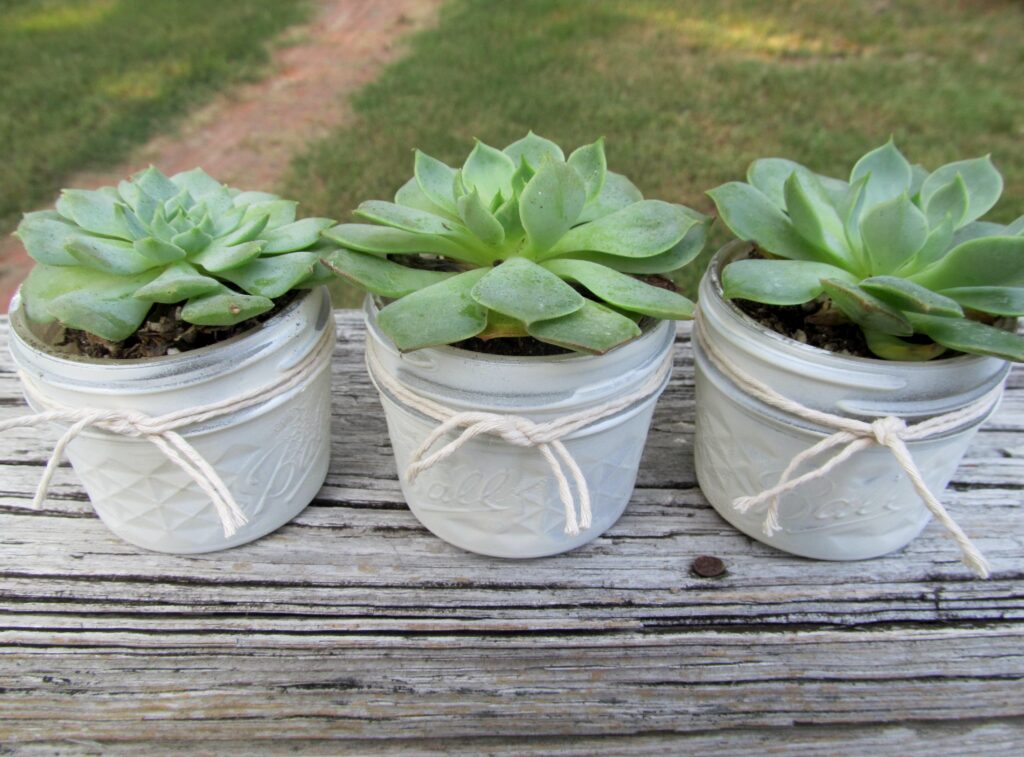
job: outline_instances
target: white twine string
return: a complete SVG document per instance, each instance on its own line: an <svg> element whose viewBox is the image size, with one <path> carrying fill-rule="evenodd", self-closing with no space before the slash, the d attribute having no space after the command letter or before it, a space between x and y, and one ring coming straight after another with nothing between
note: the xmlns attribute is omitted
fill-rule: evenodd
<svg viewBox="0 0 1024 757"><path fill-rule="evenodd" d="M217 472L178 431L186 427L237 412L268 401L287 392L322 370L321 358L333 348L333 332L327 328L314 349L298 363L284 372L271 383L226 400L157 416L130 410L79 408L63 405L45 395L33 379L23 371L18 372L27 398L43 411L0 422L0 432L19 427L38 427L49 423L70 424L54 446L32 501L32 508L39 509L45 500L52 478L69 443L88 428L120 436L143 439L151 443L194 481L213 503L223 527L224 537L230 537L248 520Z"/></svg>
<svg viewBox="0 0 1024 757"><path fill-rule="evenodd" d="M590 493L583 472L561 439L582 428L610 417L658 393L671 372L672 364L671 350L666 355L658 369L634 392L606 403L542 423L534 422L522 416L475 411L458 412L419 394L386 371L372 349L366 349L366 361L371 377L401 404L431 418L439 423L413 453L405 473L409 482L413 483L419 474L451 456L474 437L483 434L493 435L514 446L537 448L550 468L564 509L566 535L577 535L581 529L589 528L592 520ZM457 437L433 453L427 454L441 438L458 429L463 429ZM576 513L576 505L566 468L571 476L579 497L579 518Z"/></svg>
<svg viewBox="0 0 1024 757"><path fill-rule="evenodd" d="M888 416L868 422L812 409L782 395L730 362L709 337L701 315L698 309L694 332L705 354L718 370L751 396L777 409L835 432L794 457L784 471L776 485L756 495L737 498L732 504L741 514L767 503L763 530L769 537L781 529L779 522L779 497L806 483L825 476L858 452L874 445L888 448L927 508L952 537L960 548L963 562L982 579L990 576L989 563L927 486L906 445L907 441L919 441L935 437L986 417L999 401L1002 394L1001 384L967 407L908 426L900 417ZM794 478L794 474L803 464L836 447L843 447L820 466Z"/></svg>

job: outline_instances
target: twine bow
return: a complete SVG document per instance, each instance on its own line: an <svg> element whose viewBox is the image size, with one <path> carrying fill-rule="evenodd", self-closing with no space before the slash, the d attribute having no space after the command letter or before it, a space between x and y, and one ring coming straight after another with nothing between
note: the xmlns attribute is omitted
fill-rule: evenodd
<svg viewBox="0 0 1024 757"><path fill-rule="evenodd" d="M474 411L458 412L419 394L386 372L371 348L365 352L367 364L372 379L400 403L439 422L412 454L405 475L411 484L421 473L451 456L472 439L483 434L494 436L514 446L536 448L546 461L556 482L565 517L565 534L574 535L591 526L592 520L591 498L585 476L562 440L579 429L610 417L660 392L671 371L672 363L671 351L667 354L658 368L636 391L612 401L546 422L535 422L523 416ZM460 429L461 433L438 450L429 452L445 435ZM576 511L576 502L566 469L579 496L579 517Z"/></svg>
<svg viewBox="0 0 1024 757"><path fill-rule="evenodd" d="M314 349L298 363L282 373L271 383L226 400L159 416L151 416L138 411L71 407L63 405L48 397L25 371L18 371L26 397L43 411L0 422L0 432L19 427L38 427L49 423L68 424L52 450L32 502L32 507L38 509L45 500L50 484L68 445L85 430L92 429L122 437L142 439L152 444L171 462L187 474L212 501L222 525L225 537L230 537L247 522L247 518L218 473L179 432L184 428L247 409L285 393L320 371L324 364L322 360L332 349L333 333L326 329Z"/></svg>
<svg viewBox="0 0 1024 757"><path fill-rule="evenodd" d="M964 563L981 578L989 578L989 563L928 487L907 446L907 442L925 440L960 428L969 423L986 417L998 403L1002 393L1001 384L966 407L910 425L897 416L886 416L869 422L812 409L782 395L730 362L708 337L703 318L698 310L694 332L700 346L712 364L725 376L751 396L777 409L835 432L793 458L783 472L777 484L755 495L736 498L732 504L742 514L767 503L763 531L769 537L781 529L779 518L779 498L808 482L826 476L838 466L861 450L877 445L889 450L927 508L958 544ZM800 466L835 448L842 448L816 468L793 478Z"/></svg>

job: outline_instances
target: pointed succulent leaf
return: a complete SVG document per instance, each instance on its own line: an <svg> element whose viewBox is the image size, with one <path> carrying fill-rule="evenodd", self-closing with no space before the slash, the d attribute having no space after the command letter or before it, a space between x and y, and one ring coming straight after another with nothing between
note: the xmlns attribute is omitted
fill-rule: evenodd
<svg viewBox="0 0 1024 757"><path fill-rule="evenodd" d="M663 319L692 319L694 304L689 299L675 292L645 283L634 277L618 272L599 264L587 261L562 259L549 261L542 266L562 279L578 282L604 302L617 308Z"/></svg>
<svg viewBox="0 0 1024 757"><path fill-rule="evenodd" d="M456 275L451 272L429 270L409 267L372 254L342 249L337 249L321 256L321 261L328 269L345 278L369 292L390 299L397 299Z"/></svg>
<svg viewBox="0 0 1024 757"><path fill-rule="evenodd" d="M231 246L254 240L261 234L268 224L270 218L269 214L258 214L243 223L237 228L218 241L222 246Z"/></svg>
<svg viewBox="0 0 1024 757"><path fill-rule="evenodd" d="M449 213L457 214L453 190L455 175L455 170L438 160L417 150L415 154L415 178L421 190L430 201Z"/></svg>
<svg viewBox="0 0 1024 757"><path fill-rule="evenodd" d="M163 241L154 237L147 237L136 241L132 244L136 252L157 264L165 264L184 259L187 255L185 250L172 243Z"/></svg>
<svg viewBox="0 0 1024 757"><path fill-rule="evenodd" d="M523 190L536 173L535 169L528 163L525 157L521 157L517 168L511 179L512 199L517 199L521 194Z"/></svg>
<svg viewBox="0 0 1024 757"><path fill-rule="evenodd" d="M90 331L104 338L116 341L123 338L120 334L130 335L145 316L150 305L132 301L132 293L156 274L150 272L129 276L109 274L79 266L70 267L39 264L31 270L20 290L29 318L36 322L48 323L58 319L67 327ZM89 314L90 301L98 308L97 314ZM52 309L53 304L59 300L57 307ZM92 330L94 325L98 327L98 331Z"/></svg>
<svg viewBox="0 0 1024 757"><path fill-rule="evenodd" d="M449 234L455 230L451 221L434 213L387 202L381 201L366 201L361 203L354 213L357 217L388 226L412 232L427 234Z"/></svg>
<svg viewBox="0 0 1024 757"><path fill-rule="evenodd" d="M560 317L580 309L584 301L582 296L555 274L525 258L512 258L491 269L476 283L471 292L473 299L482 306L521 321L528 325L536 321Z"/></svg>
<svg viewBox="0 0 1024 757"><path fill-rule="evenodd" d="M566 164L550 162L539 169L523 190L520 199L520 218L532 250L537 253L545 252L554 246L576 222L585 203L586 197L585 185L577 172Z"/></svg>
<svg viewBox="0 0 1024 757"><path fill-rule="evenodd" d="M567 163L574 168L583 180L586 190L586 199L588 203L595 201L600 194L604 184L607 172L607 166L603 139L599 139L594 143L577 148L569 157Z"/></svg>
<svg viewBox="0 0 1024 757"><path fill-rule="evenodd" d="M616 347L640 336L641 330L633 320L616 312L610 308L595 302L585 300L583 306L578 310L562 317L536 322L528 326L528 333L539 340L572 350L597 354L603 354Z"/></svg>
<svg viewBox="0 0 1024 757"><path fill-rule="evenodd" d="M365 224L342 224L323 231L324 237L350 249L366 252L383 254L426 253L441 255L453 259L482 265L489 262L484 256L447 238L438 236L418 234L402 230Z"/></svg>
<svg viewBox="0 0 1024 757"><path fill-rule="evenodd" d="M378 322L384 332L390 336L400 350L409 351L426 347L455 343L481 333L487 327L487 309L475 301L470 293L474 286L489 270L484 268L478 268L454 276L409 294L387 305L379 313Z"/></svg>
<svg viewBox="0 0 1024 757"><path fill-rule="evenodd" d="M259 257L241 266L223 271L218 275L252 295L257 295L272 299L282 296L310 276L320 259L318 255L311 252L300 251L273 255L268 257Z"/></svg>
<svg viewBox="0 0 1024 757"><path fill-rule="evenodd" d="M853 266L855 262L846 242L844 226L836 210L815 177L794 172L784 185L784 195L790 219L799 235L822 252L821 257L844 267Z"/></svg>
<svg viewBox="0 0 1024 757"><path fill-rule="evenodd" d="M165 212L169 218L176 213L180 213L183 217L187 217L187 211L195 205L195 200L186 189L181 189L176 195L169 200L165 201L163 207Z"/></svg>
<svg viewBox="0 0 1024 757"><path fill-rule="evenodd" d="M1023 215L1006 226L1005 233L1010 236L1024 236L1024 215Z"/></svg>
<svg viewBox="0 0 1024 757"><path fill-rule="evenodd" d="M137 240L145 237L149 235L148 229L134 212L127 205L120 203L115 203L115 213L119 221L128 232L127 240Z"/></svg>
<svg viewBox="0 0 1024 757"><path fill-rule="evenodd" d="M915 282L935 291L941 291L961 287L990 286L1024 286L1024 237L990 237L972 240L957 246L930 266L909 276Z"/></svg>
<svg viewBox="0 0 1024 757"><path fill-rule="evenodd" d="M955 247L965 242L983 237L1000 236L1014 236L1009 227L996 223L980 221L974 221L963 226L955 231L952 236L950 246Z"/></svg>
<svg viewBox="0 0 1024 757"><path fill-rule="evenodd" d="M65 245L65 250L76 259L80 265L109 274L130 275L141 273L157 266L157 262L136 252L132 244L118 239L81 235L71 237Z"/></svg>
<svg viewBox="0 0 1024 757"><path fill-rule="evenodd" d="M752 186L737 182L729 182L707 193L715 203L721 218L728 228L740 239L756 242L759 247L779 257L796 260L817 260L819 256L816 250L798 234L790 219L761 192Z"/></svg>
<svg viewBox="0 0 1024 757"><path fill-rule="evenodd" d="M691 227L677 244L665 252L643 258L631 258L615 255L583 251L579 252L567 253L565 257L597 263L624 273L639 274L655 274L668 273L679 269L694 260L704 247L711 219L703 218Z"/></svg>
<svg viewBox="0 0 1024 757"><path fill-rule="evenodd" d="M863 290L892 306L898 310L955 317L963 316L963 311L957 301L906 279L894 276L878 276L862 280L859 285Z"/></svg>
<svg viewBox="0 0 1024 757"><path fill-rule="evenodd" d="M154 166L150 167L133 175L131 181L158 203L164 203L176 196L182 190Z"/></svg>
<svg viewBox="0 0 1024 757"><path fill-rule="evenodd" d="M330 218L305 218L296 222L261 233L260 237L266 243L262 250L263 255L291 252L301 250L315 243L320 237L321 232L334 223Z"/></svg>
<svg viewBox="0 0 1024 757"><path fill-rule="evenodd" d="M915 332L904 314L854 284L850 284L836 279L823 279L822 284L824 291L838 308L852 321L865 329L870 329L897 336L909 336Z"/></svg>
<svg viewBox="0 0 1024 757"><path fill-rule="evenodd" d="M269 216L266 228L272 229L295 222L297 202L275 199L276 200L254 202L248 205L243 220L243 224L262 215Z"/></svg>
<svg viewBox="0 0 1024 757"><path fill-rule="evenodd" d="M957 173L952 180L931 194L925 205L925 211L929 224L933 228L939 226L949 215L954 228L960 228L964 223L968 212L969 198L966 185L961 175Z"/></svg>
<svg viewBox="0 0 1024 757"><path fill-rule="evenodd" d="M169 304L177 303L221 288L222 284L216 279L202 274L188 262L180 261L168 266L154 279L136 290L133 295L136 299Z"/></svg>
<svg viewBox="0 0 1024 757"><path fill-rule="evenodd" d="M213 243L197 255L191 256L190 261L210 272L217 273L241 266L260 255L264 243L260 241L252 241L236 245L226 245L219 243Z"/></svg>
<svg viewBox="0 0 1024 757"><path fill-rule="evenodd" d="M396 204L442 217L451 220L458 220L456 215L430 200L420 187L415 177L412 177L401 187L397 191L394 198Z"/></svg>
<svg viewBox="0 0 1024 757"><path fill-rule="evenodd" d="M180 188L187 190L192 197L201 198L210 194L216 194L224 189L223 185L207 174L200 167L191 170L182 172L170 177L170 181Z"/></svg>
<svg viewBox="0 0 1024 757"><path fill-rule="evenodd" d="M973 354L986 355L1019 362L1024 361L1024 338L1012 332L964 318L952 318L914 313L907 313L914 330L926 335L936 342L954 350Z"/></svg>
<svg viewBox="0 0 1024 757"><path fill-rule="evenodd" d="M745 299L773 305L795 305L805 303L821 295L825 291L821 280L828 279L842 281L851 285L856 284L857 278L845 270L828 264L810 261L741 259L731 263L722 271L722 283L725 297L732 299Z"/></svg>
<svg viewBox="0 0 1024 757"><path fill-rule="evenodd" d="M905 276L925 268L946 254L951 248L952 241L954 237L952 216L947 216L940 225L931 230L922 248L895 271L896 275Z"/></svg>
<svg viewBox="0 0 1024 757"><path fill-rule="evenodd" d="M627 206L643 200L643 196L639 189L627 178L623 175L608 171L601 191L595 199L587 203L578 220L579 223L589 222L610 214Z"/></svg>
<svg viewBox="0 0 1024 757"><path fill-rule="evenodd" d="M477 140L473 149L462 167L462 182L467 192L475 188L487 204L499 193L506 197L511 196L511 179L516 170L517 164L505 153Z"/></svg>
<svg viewBox="0 0 1024 757"><path fill-rule="evenodd" d="M249 295L234 291L222 285L219 289L189 299L181 310L181 319L189 323L211 326L228 326L250 319L273 308L273 302L265 297Z"/></svg>
<svg viewBox="0 0 1024 757"><path fill-rule="evenodd" d="M861 224L862 239L872 273L876 275L891 273L915 255L924 245L928 237L928 221L922 212L912 203L907 195L904 193L870 208L865 212Z"/></svg>
<svg viewBox="0 0 1024 757"><path fill-rule="evenodd" d="M504 148L503 152L513 160L518 166L523 158L535 172L547 162L565 162L565 157L561 148L553 142L537 135L530 131L526 136Z"/></svg>
<svg viewBox="0 0 1024 757"><path fill-rule="evenodd" d="M502 226L504 239L510 242L517 240L522 239L525 234L520 215L519 208L519 197L513 197L503 203L493 214L495 218Z"/></svg>
<svg viewBox="0 0 1024 757"><path fill-rule="evenodd" d="M190 255L194 255L202 251L209 245L212 240L211 236L197 227L193 227L188 230L175 235L171 240L172 244L183 249Z"/></svg>
<svg viewBox="0 0 1024 757"><path fill-rule="evenodd" d="M632 258L645 258L665 252L675 246L693 227L702 223L702 216L692 211L688 211L681 206L657 200L643 200L590 223L572 228L545 257L550 258L580 251L596 252Z"/></svg>
<svg viewBox="0 0 1024 757"><path fill-rule="evenodd" d="M945 353L948 348L934 342L921 343L907 341L899 337L868 329L863 331L868 348L874 355L883 359L913 362L920 362L933 359Z"/></svg>
<svg viewBox="0 0 1024 757"><path fill-rule="evenodd" d="M139 185L131 181L121 181L118 186L118 193L122 200L133 210L143 223L148 224L153 220L154 213L161 203L142 189Z"/></svg>
<svg viewBox="0 0 1024 757"><path fill-rule="evenodd" d="M926 207L934 195L951 182L958 173L962 177L969 199L969 205L962 223L967 223L976 220L993 207L1001 195L1003 188L1003 180L997 169L993 166L989 155L979 158L954 162L940 167L925 180L920 191L921 200Z"/></svg>
<svg viewBox="0 0 1024 757"><path fill-rule="evenodd" d="M766 158L753 161L747 169L747 182L758 189L780 209L787 209L783 186L794 172L799 173L803 179L813 179L821 188L825 196L833 206L837 206L848 190L849 185L844 181L816 174L801 164L783 158Z"/></svg>
<svg viewBox="0 0 1024 757"><path fill-rule="evenodd" d="M26 213L15 234L20 239L29 255L39 263L61 266L77 265L79 261L64 249L71 238L81 234L81 229L53 210Z"/></svg>
<svg viewBox="0 0 1024 757"><path fill-rule="evenodd" d="M913 182L913 172L909 163L890 138L887 143L869 152L856 162L852 170L850 180L851 184L864 176L868 177L865 189L866 208L870 208L877 204L897 197L910 190Z"/></svg>
<svg viewBox="0 0 1024 757"><path fill-rule="evenodd" d="M845 236L848 248L853 252L858 264L858 269L866 273L868 268L868 263L863 247L863 241L860 226L865 204L867 177L865 176L852 183L837 207L837 213L843 222Z"/></svg>
<svg viewBox="0 0 1024 757"><path fill-rule="evenodd" d="M86 231L105 236L131 240L131 235L123 220L116 212L118 201L105 192L70 189L64 190L56 205L58 213L76 224Z"/></svg>
<svg viewBox="0 0 1024 757"><path fill-rule="evenodd" d="M496 246L505 241L505 230L501 222L484 206L478 190L474 188L472 192L458 199L459 214L469 231L488 245Z"/></svg>
<svg viewBox="0 0 1024 757"><path fill-rule="evenodd" d="M1024 316L1024 287L1000 286L982 286L980 287L959 287L942 290L941 294L952 299L964 307L986 313L1003 316Z"/></svg>

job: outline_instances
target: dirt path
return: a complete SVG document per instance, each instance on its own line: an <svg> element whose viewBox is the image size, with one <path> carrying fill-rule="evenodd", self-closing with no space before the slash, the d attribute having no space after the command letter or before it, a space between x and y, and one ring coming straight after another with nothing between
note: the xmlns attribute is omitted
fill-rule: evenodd
<svg viewBox="0 0 1024 757"><path fill-rule="evenodd" d="M68 178L64 186L90 188L113 184L150 163L169 173L200 166L222 181L238 187L272 189L289 164L290 157L306 143L349 118L348 95L372 79L402 49L395 43L403 34L431 23L442 0L321 0L312 22L286 31L281 40L293 43L275 50L267 78L222 95L187 118L176 132L157 137L135 151L129 160L106 171L82 173ZM15 289L32 265L18 239L6 236L0 243L0 312L4 312Z"/></svg>

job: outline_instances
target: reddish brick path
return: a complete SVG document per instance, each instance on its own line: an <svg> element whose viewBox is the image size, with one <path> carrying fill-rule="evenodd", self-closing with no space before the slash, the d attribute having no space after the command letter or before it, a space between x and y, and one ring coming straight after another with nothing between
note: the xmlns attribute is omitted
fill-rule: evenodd
<svg viewBox="0 0 1024 757"><path fill-rule="evenodd" d="M287 167L294 152L348 117L347 95L372 79L399 52L395 42L405 32L431 23L441 0L321 0L319 11L308 25L288 30L283 38L297 43L276 50L268 77L223 95L188 118L176 133L158 137L135 151L129 160L102 173L85 173L67 178L63 185L88 188L112 184L150 163L169 173L200 166L219 179L238 187L272 189ZM0 240L0 312L5 312L10 299L32 264L18 240L11 236Z"/></svg>

